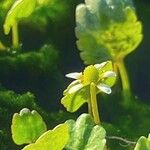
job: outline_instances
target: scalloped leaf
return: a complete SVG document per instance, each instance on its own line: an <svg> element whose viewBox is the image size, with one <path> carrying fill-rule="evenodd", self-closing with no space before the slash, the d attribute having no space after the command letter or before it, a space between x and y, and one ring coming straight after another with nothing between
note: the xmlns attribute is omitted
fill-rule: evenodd
<svg viewBox="0 0 150 150"><path fill-rule="evenodd" d="M68 125L66 124L61 124L57 126L52 130L50 130L44 133L36 142L37 143L31 144L23 148L23 150L62 150L65 146L68 141L69 137Z"/></svg>
<svg viewBox="0 0 150 150"><path fill-rule="evenodd" d="M67 110L67 111L72 112L74 112L78 110L84 103L88 102L88 101L90 98L90 94L88 88L90 87L85 87L76 92L71 94L68 93L67 92L61 100L61 102Z"/></svg>
<svg viewBox="0 0 150 150"><path fill-rule="evenodd" d="M77 6L76 11L76 35L78 39L77 44L78 47L81 52L80 54L82 59L83 59L85 64L92 64L99 63L105 60L112 58L124 57L131 52L138 46L142 39L142 24L138 21L135 10L133 6L131 1L127 0L117 1L119 0L113 0L109 1L105 0L85 0L85 4L81 4Z"/></svg>
<svg viewBox="0 0 150 150"><path fill-rule="evenodd" d="M4 31L6 35L9 34L10 30L15 23L23 18L25 18L29 16L34 11L37 1L35 0L19 0L15 1L15 2L11 8L8 12L5 20L4 27Z"/></svg>
<svg viewBox="0 0 150 150"><path fill-rule="evenodd" d="M150 150L150 133L148 137L149 138L143 137L145 136L140 137L140 139L138 141L134 150Z"/></svg>
<svg viewBox="0 0 150 150"><path fill-rule="evenodd" d="M47 131L47 128L45 123L39 113L36 111L35 110L31 111L29 109L25 108L21 110L19 114L17 113L16 112L13 116L11 128L13 141L18 145L26 144L35 142L43 133Z"/></svg>
<svg viewBox="0 0 150 150"><path fill-rule="evenodd" d="M76 123L74 120L69 120L66 122L69 126L70 130L70 138L65 148L67 150L99 150L103 150L105 149L106 139L105 140L106 133L105 129L101 126L99 125L95 125L94 121L93 120L89 114L83 114L77 119Z"/></svg>

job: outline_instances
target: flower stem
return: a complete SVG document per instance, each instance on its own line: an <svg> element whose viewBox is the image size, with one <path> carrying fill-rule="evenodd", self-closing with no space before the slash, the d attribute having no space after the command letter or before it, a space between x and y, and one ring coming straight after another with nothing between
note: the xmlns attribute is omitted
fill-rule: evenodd
<svg viewBox="0 0 150 150"><path fill-rule="evenodd" d="M88 113L92 116L93 116L91 103L91 99L89 99L88 104Z"/></svg>
<svg viewBox="0 0 150 150"><path fill-rule="evenodd" d="M91 83L90 86L91 102L91 107L94 120L96 124L100 124L100 119L98 109L97 103L96 92L96 88L94 83Z"/></svg>
<svg viewBox="0 0 150 150"><path fill-rule="evenodd" d="M122 85L123 91L124 103L125 105L129 105L131 101L131 93L130 84L126 68L124 62L123 57L122 59L118 59L120 60L116 62L116 64L118 68L118 70L120 74Z"/></svg>
<svg viewBox="0 0 150 150"><path fill-rule="evenodd" d="M13 47L16 48L19 46L19 42L18 29L18 25L16 21L13 25L12 30L12 39Z"/></svg>

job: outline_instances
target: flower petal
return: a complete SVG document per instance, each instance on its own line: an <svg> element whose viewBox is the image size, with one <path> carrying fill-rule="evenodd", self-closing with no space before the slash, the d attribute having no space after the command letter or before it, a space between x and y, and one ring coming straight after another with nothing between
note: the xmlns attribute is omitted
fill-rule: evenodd
<svg viewBox="0 0 150 150"><path fill-rule="evenodd" d="M80 83L80 80L74 80L74 81L70 83L66 90L64 90L63 94L66 95L70 88L71 88L76 85Z"/></svg>
<svg viewBox="0 0 150 150"><path fill-rule="evenodd" d="M95 64L94 66L96 69L100 69L104 67L109 61L107 61L99 64Z"/></svg>
<svg viewBox="0 0 150 150"><path fill-rule="evenodd" d="M108 85L104 84L100 83L102 84L97 85L97 88L103 92L109 94L113 91L111 89Z"/></svg>
<svg viewBox="0 0 150 150"><path fill-rule="evenodd" d="M77 84L73 86L69 89L68 88L68 93L71 94L76 92L82 88L83 86L83 84Z"/></svg>
<svg viewBox="0 0 150 150"><path fill-rule="evenodd" d="M68 88L70 88L75 85L80 83L80 80L75 80L69 84Z"/></svg>
<svg viewBox="0 0 150 150"><path fill-rule="evenodd" d="M70 73L65 75L66 77L74 79L78 79L82 76L82 72L78 73L80 72L73 72L75 73Z"/></svg>
<svg viewBox="0 0 150 150"><path fill-rule="evenodd" d="M112 71L107 71L103 74L103 78L114 77L116 77L116 73Z"/></svg>

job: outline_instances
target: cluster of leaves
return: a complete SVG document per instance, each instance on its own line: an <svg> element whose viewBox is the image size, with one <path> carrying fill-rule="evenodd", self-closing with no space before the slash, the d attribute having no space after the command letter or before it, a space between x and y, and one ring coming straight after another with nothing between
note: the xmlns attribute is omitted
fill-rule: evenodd
<svg viewBox="0 0 150 150"><path fill-rule="evenodd" d="M45 122L44 122L42 118L37 111L33 110L33 112L26 108L25 108L21 110L19 114L15 113L12 120L12 127L11 125L12 132L12 136L14 141L17 145L28 144L29 144L22 149L25 150L48 150L50 146L52 150L59 150L63 149L68 150L76 149L81 150L79 149L86 150L90 150L94 148L96 150L106 150L106 133L105 129L101 126L99 125L95 125L95 123L89 114L82 114L76 121L72 120L68 120L64 123L57 126L52 130L47 131ZM149 150L150 142L150 137L147 138L142 136L138 140L134 150Z"/></svg>
<svg viewBox="0 0 150 150"><path fill-rule="evenodd" d="M105 130L99 125L95 125L94 121L93 120L89 114L83 114L78 118L76 122L73 120L69 120L64 123L57 126L52 130L50 130L46 131L46 126L40 115L35 111L30 111L29 109L25 108L21 110L19 114L17 113L14 114L12 122L12 136L15 143L19 145L25 144L29 144L22 149L25 150L48 150L50 146L52 150L60 150L64 148L67 150L76 149L82 149L86 150L91 149L94 145L95 149L103 150L105 146L106 142L105 138L106 134ZM46 132L43 134L41 133Z"/></svg>
<svg viewBox="0 0 150 150"><path fill-rule="evenodd" d="M12 140L12 134L10 129L12 117L15 112L25 107L31 109L38 110L46 122L47 124L48 122L47 128L45 123L43 123L42 119L39 114L35 111L32 112L33 116L30 117L30 115L24 116L22 120L17 119L18 125L12 127L12 131L13 131L13 127L15 128L14 138L13 139L17 139L15 140L14 140L17 144L24 140L29 140L28 137L32 137L32 142L36 140L39 136L49 128L54 126L59 123L68 119L69 118L73 118L73 116L67 117L69 116L68 114L63 112L53 113L50 114L46 112L37 105L36 102L35 96L29 92L21 95L20 94L16 94L12 91L5 90L4 88L1 88L0 95L0 118L1 122L0 127L0 139L1 143L0 145L0 149L6 150L10 149L15 150L19 148L20 148L21 150L22 146L16 146ZM19 137L21 136L21 138L18 138L17 134L20 135ZM15 115L15 118L18 118L18 115ZM23 136L22 137L23 133L25 133L25 136ZM24 122L21 125L20 122ZM20 112L24 112L23 110ZM15 125L16 123L14 119ZM33 132L31 135L31 131ZM21 132L19 131L22 130Z"/></svg>

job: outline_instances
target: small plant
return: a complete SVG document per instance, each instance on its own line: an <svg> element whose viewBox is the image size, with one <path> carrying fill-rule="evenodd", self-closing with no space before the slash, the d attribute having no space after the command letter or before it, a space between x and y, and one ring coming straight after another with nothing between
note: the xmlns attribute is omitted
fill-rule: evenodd
<svg viewBox="0 0 150 150"><path fill-rule="evenodd" d="M14 48L18 48L19 47L19 43L18 26L18 22L24 18L25 18L31 15L31 14L34 10L36 6L36 2L38 1L34 0L17 0L13 5L7 14L4 25L4 32L7 36L12 28L12 43Z"/></svg>
<svg viewBox="0 0 150 150"><path fill-rule="evenodd" d="M77 44L78 47L81 52L80 55L83 60L85 64L92 64L99 63L105 60L112 59L115 71L121 79L124 99L123 103L127 106L129 106L131 102L131 90L127 72L124 64L124 60L127 55L134 51L141 41L143 36L142 33L142 24L138 19L133 5L131 0L113 0L109 1L105 0L85 0L85 4L81 4L77 6L76 11L76 25L77 23L76 31L76 35L78 39Z"/></svg>
<svg viewBox="0 0 150 150"><path fill-rule="evenodd" d="M99 64L91 65L85 68L83 72L84 73L76 73L78 72L67 74L66 76L70 78L76 79L76 80L72 82L64 92L64 96L61 101L62 104L66 107L68 111L73 112L80 108L81 106L82 105L87 102L88 104L89 113L93 116L94 119L96 124L98 124L100 123L100 119L98 110L96 96L99 92L103 92L109 94L111 93L111 89L110 87L114 85L116 79L116 75L113 71L112 63L109 61Z"/></svg>
<svg viewBox="0 0 150 150"><path fill-rule="evenodd" d="M83 73L79 72L71 73L66 75L67 77L75 79L67 88L64 92L64 96L61 101L63 105L67 108L68 111L73 112L77 110L86 102L88 102L89 114L83 114L78 118L76 122L73 120L68 120L64 123L57 126L52 130L46 131L46 126L41 116L35 111L30 112L30 110L26 108L22 109L19 114L14 114L12 122L12 136L15 143L19 145L22 144L29 144L22 149L25 150L49 150L50 147L53 150L63 150L61 149L70 150L93 150L93 148L96 150L107 150L106 143L106 131L101 125L97 104L96 97L97 93L103 92L109 94L112 92L110 87L114 85L116 79L116 75L112 68L112 63L109 61L99 64L91 65L85 68ZM136 145L134 150L149 150L149 138L141 137L138 141ZM43 134L41 133L46 132Z"/></svg>

